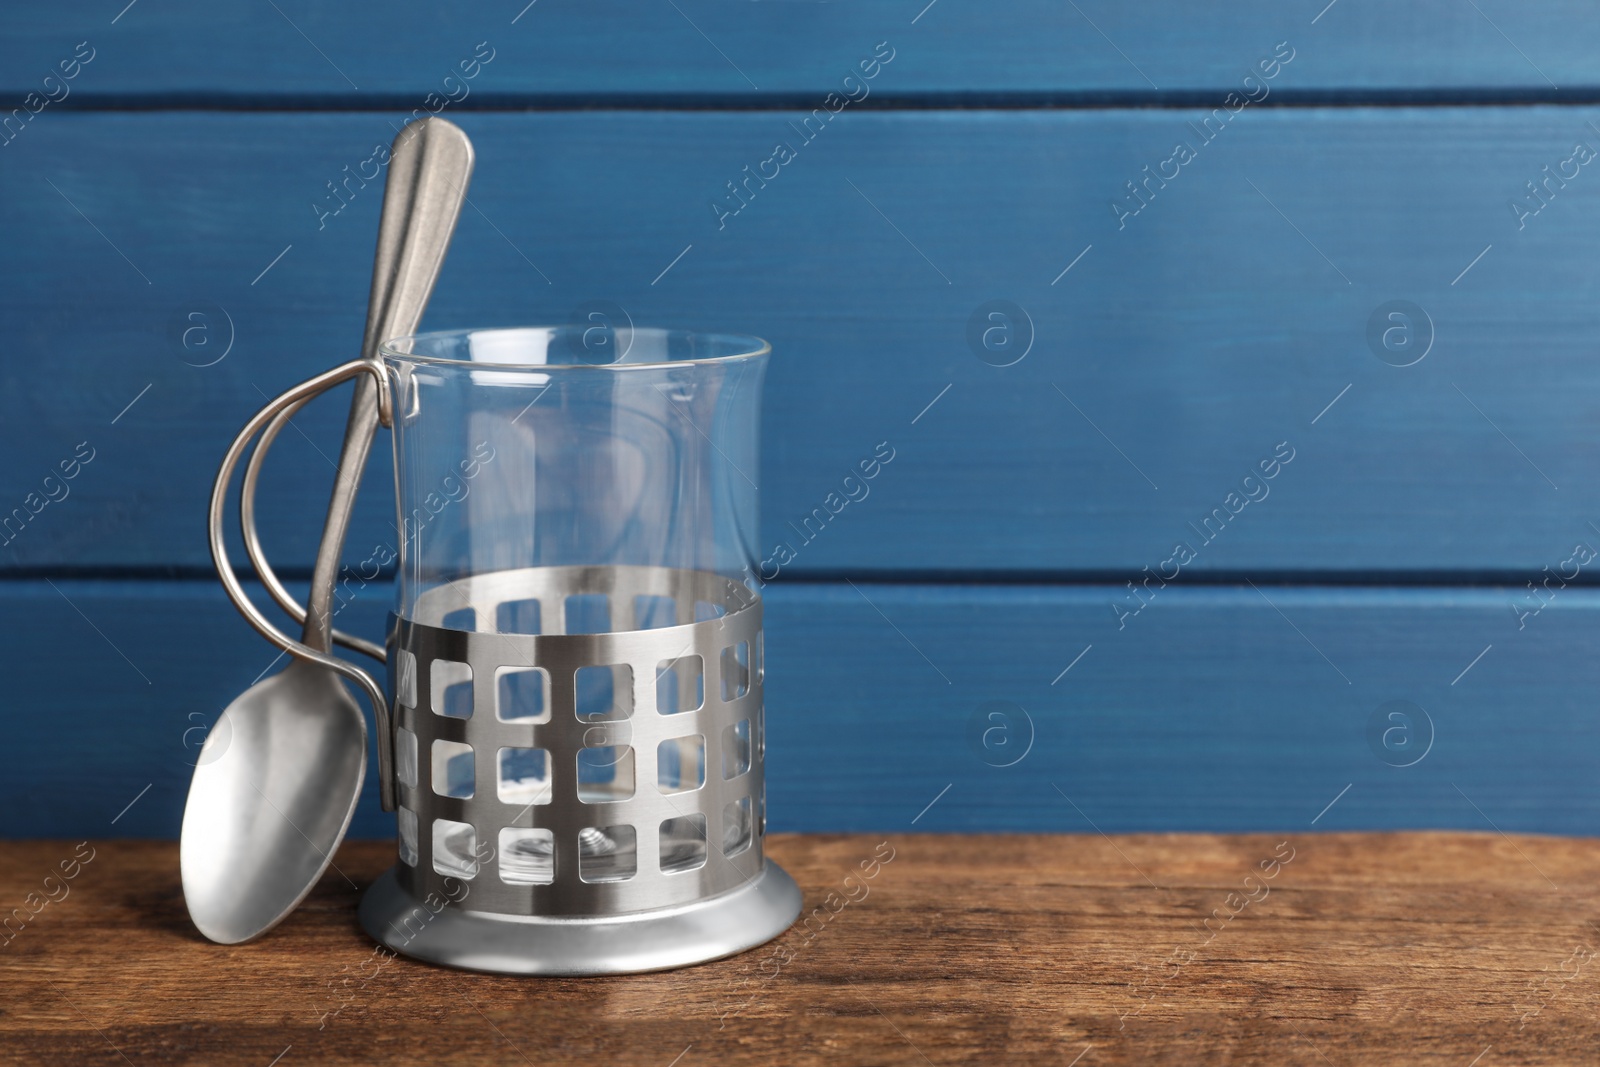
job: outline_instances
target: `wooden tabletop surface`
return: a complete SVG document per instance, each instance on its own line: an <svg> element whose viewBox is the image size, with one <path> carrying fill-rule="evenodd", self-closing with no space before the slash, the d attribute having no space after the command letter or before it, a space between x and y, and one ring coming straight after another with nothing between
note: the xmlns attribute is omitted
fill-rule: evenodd
<svg viewBox="0 0 1600 1067"><path fill-rule="evenodd" d="M231 948L206 943L189 924L180 894L176 844L146 841L0 843L0 905L10 913L0 950L0 1062L26 1064L563 1064L697 1067L704 1064L1319 1064L1434 1063L1481 1067L1512 1063L1596 1063L1600 1046L1600 842L1491 834L1381 834L1040 836L773 836L768 847L804 887L809 923L744 956L671 973L585 980L516 979L451 971L377 953L355 923L357 894L392 861L388 843L347 843L309 901L264 940Z"/></svg>

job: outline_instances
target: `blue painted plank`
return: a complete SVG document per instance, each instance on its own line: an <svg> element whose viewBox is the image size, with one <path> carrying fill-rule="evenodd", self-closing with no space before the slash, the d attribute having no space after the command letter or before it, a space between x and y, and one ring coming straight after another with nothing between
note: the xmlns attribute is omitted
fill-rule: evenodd
<svg viewBox="0 0 1600 1067"><path fill-rule="evenodd" d="M1506 592L1431 588L1399 591L1275 587L1167 588L1119 631L1106 587L777 584L767 587L769 791L773 827L785 830L1202 830L1237 831L1314 825L1321 829L1462 828L1593 834L1600 828L1600 802L1591 786L1600 737L1593 705L1600 669L1590 652L1600 638L1600 593L1566 590L1520 631ZM270 650L236 617L213 583L10 581L0 631L12 680L6 774L0 780L0 836L173 836L190 770L205 725L271 662ZM376 634L386 590L375 587L358 597L340 622ZM354 824L358 836L389 833L370 789Z"/></svg>
<svg viewBox="0 0 1600 1067"><path fill-rule="evenodd" d="M1582 0L1431 0L1401 5L1253 0L1225 5L1036 0L991 4L880 0L846 4L717 2L530 4L525 0L443 5L411 0L389 4L210 4L195 0L129 5L113 0L94 9L46 4L10 12L0 42L0 93L18 107L86 39L94 50L93 63L64 88L67 102L336 102L360 108L375 100L423 107L428 93L459 98L462 106L537 101L585 104L619 98L758 100L833 91L882 40L897 53L877 92L898 98L1013 95L1094 99L1109 94L1216 93L1237 87L1253 65L1285 39L1304 56L1285 92L1593 92L1600 84L1592 58L1600 43L1600 25ZM466 83L458 78L483 41L493 62Z"/></svg>
<svg viewBox="0 0 1600 1067"><path fill-rule="evenodd" d="M1600 393L1591 344L1600 323L1600 174L1568 160L1575 140L1600 146L1600 108L1247 109L1120 227L1112 198L1206 117L1182 111L844 113L721 229L708 204L801 118L773 112L466 115L481 155L472 198L428 319L432 327L567 320L585 300L613 300L639 321L759 332L776 345L766 408L763 553L792 542L790 572L1117 576L1166 567L1180 541L1194 550L1185 574L1508 574L1520 584L1600 537L1600 439L1592 430ZM44 500L45 477L85 441L97 458L0 551L8 567L209 568L201 524L213 466L236 429L271 394L354 353L361 333L378 196L371 185L320 229L311 205L328 181L393 133L384 114L58 114L0 168L0 319L14 325L0 372L0 509ZM282 443L262 493L268 548L288 566L309 564L344 406L328 400ZM968 339L974 314L990 300L1010 300L1032 316L1033 348L1014 366ZM809 544L793 530L880 441L897 455L871 488ZM394 534L385 458L377 459L352 540L352 561ZM1420 305L1434 341L1424 358L1382 347L1393 300ZM1544 168L1569 169L1521 219L1508 206ZM1295 458L1269 483L1244 482L1286 442ZM193 312L212 316L187 349L178 342Z"/></svg>

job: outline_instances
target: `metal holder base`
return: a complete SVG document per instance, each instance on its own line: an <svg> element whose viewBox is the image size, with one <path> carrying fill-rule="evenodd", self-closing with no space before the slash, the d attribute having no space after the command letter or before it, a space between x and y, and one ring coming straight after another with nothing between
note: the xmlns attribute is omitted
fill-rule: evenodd
<svg viewBox="0 0 1600 1067"><path fill-rule="evenodd" d="M369 935L395 952L432 963L480 972L527 975L584 976L666 970L728 957L767 942L787 929L798 916L803 898L793 878L769 859L756 877L732 891L684 905L618 916L575 918L495 914L466 910L430 894L431 900L420 900L401 887L394 868L386 872L363 896L359 911L360 924Z"/></svg>

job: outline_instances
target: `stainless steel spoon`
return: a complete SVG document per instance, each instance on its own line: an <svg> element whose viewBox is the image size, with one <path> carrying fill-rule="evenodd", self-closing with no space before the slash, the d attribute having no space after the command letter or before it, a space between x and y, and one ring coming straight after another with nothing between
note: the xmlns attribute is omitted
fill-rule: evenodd
<svg viewBox="0 0 1600 1067"><path fill-rule="evenodd" d="M379 386L370 374L358 377L337 476L313 574L301 643L324 657L318 661L299 658L281 673L254 685L229 705L201 748L182 823L180 858L185 902L197 929L211 940L231 945L261 936L288 915L320 879L348 827L364 780L368 736L362 711L337 674L358 675L325 656L331 647L331 600L361 473L378 426ZM372 358L381 340L415 332L439 271L463 202L474 159L470 142L455 125L433 116L408 125L395 140L389 163L362 356ZM381 695L366 685L379 708L380 791L385 810L393 810L392 742ZM219 531L227 486L222 483L211 500L212 549L225 585L236 586ZM304 656L254 609L240 605L248 621L282 648Z"/></svg>

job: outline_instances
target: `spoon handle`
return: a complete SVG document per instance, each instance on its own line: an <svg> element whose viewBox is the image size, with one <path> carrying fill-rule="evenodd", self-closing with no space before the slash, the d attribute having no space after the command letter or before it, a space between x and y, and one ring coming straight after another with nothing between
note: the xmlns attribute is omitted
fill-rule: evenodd
<svg viewBox="0 0 1600 1067"><path fill-rule="evenodd" d="M471 143L459 127L433 116L406 125L391 147L361 358L373 358L381 341L416 331L442 264L463 203L475 158ZM319 550L315 561L302 643L324 653L331 649L333 591L359 483L378 425L378 384L372 376L362 376L357 382ZM392 739L380 735L380 779L384 798L392 796L390 747Z"/></svg>

